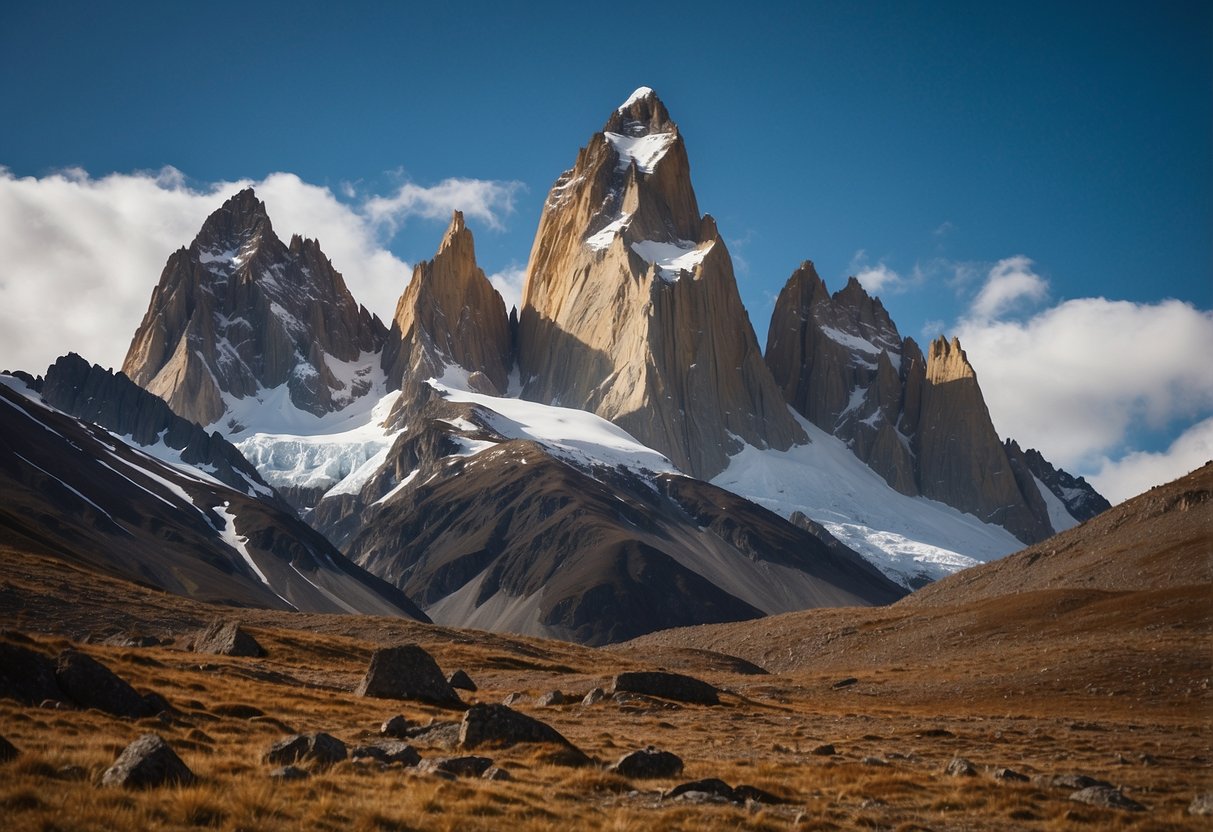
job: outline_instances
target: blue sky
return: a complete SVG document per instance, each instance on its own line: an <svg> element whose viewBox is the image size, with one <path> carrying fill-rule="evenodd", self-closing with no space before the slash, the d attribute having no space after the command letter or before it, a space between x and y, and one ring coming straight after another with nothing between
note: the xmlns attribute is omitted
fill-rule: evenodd
<svg viewBox="0 0 1213 832"><path fill-rule="evenodd" d="M619 102L642 83L657 90L685 136L701 210L714 214L735 258L741 292L761 342L774 296L800 260L812 259L832 290L856 272L881 295L904 335L961 332L981 377L1033 379L1004 355L1060 331L1079 338L1078 320L1107 336L1115 323L1129 340L1151 332L1192 332L1144 355L1151 367L1205 344L1213 292L1213 8L1207 3L787 3L739 14L736 4L410 4L68 4L8 4L0 16L0 159L7 181L50 189L56 177L87 185L120 204L123 178L170 166L184 177L160 175L159 185L214 197L215 183L262 182L273 173L289 173L364 217L377 197L386 216L355 233L364 245L409 264L432 255L453 199L482 200L469 216L484 270L505 275L524 266L548 187ZM1089 473L1134 453L1165 454L1176 439L1213 417L1213 380L1179 366L1155 389L1135 390L1107 375L1115 407L1106 439L1081 441L1082 425L1110 406L1096 395L1070 407L1058 392L1037 405L1074 413L1073 437L1052 454ZM1048 426L1013 414L1016 393L990 405L1000 430L1047 447ZM157 264L125 290L141 313L160 269ZM14 252L33 197L26 192L15 220L1 214ZM98 218L88 231L134 240L139 231ZM285 229L280 210L266 197L280 231L334 236L327 226ZM974 304L999 273L1008 278L978 316ZM355 286L360 260L330 253ZM1108 310L1070 304L1092 297L1131 304ZM398 295L389 275L369 297ZM131 329L124 327L112 352L120 362ZM183 234L162 215L139 221ZM450 179L489 184L477 187L436 189ZM12 334L2 351L25 358ZM163 255L149 241L147 262L163 263ZM1160 305L1176 298L1190 311ZM1068 387L1060 369L1052 387ZM144 270L132 255L127 272Z"/></svg>

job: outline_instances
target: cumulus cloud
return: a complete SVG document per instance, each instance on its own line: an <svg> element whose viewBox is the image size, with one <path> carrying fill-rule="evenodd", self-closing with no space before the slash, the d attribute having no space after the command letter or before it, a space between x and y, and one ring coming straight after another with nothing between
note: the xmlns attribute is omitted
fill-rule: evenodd
<svg viewBox="0 0 1213 832"><path fill-rule="evenodd" d="M370 198L364 205L365 214L375 223L386 227L393 232L410 217L417 216L429 219L447 219L455 209L462 211L466 217L480 220L491 228L502 228L501 218L513 213L515 196L523 187L523 183L459 178L449 178L431 187L422 187L410 182L404 183L394 195Z"/></svg>
<svg viewBox="0 0 1213 832"><path fill-rule="evenodd" d="M277 234L285 240L295 233L318 239L357 300L382 317L389 316L409 277L409 266L386 249L388 240L409 217L444 219L457 208L495 228L512 209L515 184L449 179L428 189L411 183L390 198L372 196L344 203L328 188L310 184L289 173L274 173L260 181L223 182L192 185L174 168L93 178L83 170L69 169L41 177L17 177L0 166L0 348L0 368L42 371L59 355L71 349L104 366L119 367L169 253L191 241L207 216L235 191L252 184L266 204ZM339 186L346 198L358 193L351 183Z"/></svg>
<svg viewBox="0 0 1213 832"><path fill-rule="evenodd" d="M990 271L987 280L972 303L971 314L979 319L990 319L1007 312L1025 302L1042 301L1048 295L1048 282L1033 271L1033 263L1029 258L1019 255L998 261Z"/></svg>
<svg viewBox="0 0 1213 832"><path fill-rule="evenodd" d="M1181 456L1189 444L1164 454L1142 455L1132 445L1135 433L1174 430L1207 417L1213 410L1213 344L1213 313L1174 299L1148 304L1093 298L1069 300L1040 310L1018 321L1000 317L1025 301L1040 300L1047 295L1047 283L1032 271L1027 258L1008 258L992 269L968 312L955 329L977 372L998 433L1041 450L1050 460L1075 473L1104 477L1113 497L1129 496L1136 475L1159 477L1152 485L1185 473Z"/></svg>
<svg viewBox="0 0 1213 832"><path fill-rule="evenodd" d="M1087 477L1099 492L1115 503L1144 492L1154 485L1164 483L1193 470L1213 459L1213 416L1194 424L1183 433L1163 452L1133 451L1116 460L1104 457L1097 472Z"/></svg>
<svg viewBox="0 0 1213 832"><path fill-rule="evenodd" d="M514 307L521 309L522 303L522 294L526 273L526 267L512 263L501 271L488 276L489 281L502 297L507 311Z"/></svg>
<svg viewBox="0 0 1213 832"><path fill-rule="evenodd" d="M906 287L907 280L889 266L882 260L874 264L869 263L866 253L862 248L852 258L849 270L869 294L875 295L883 293L902 291Z"/></svg>

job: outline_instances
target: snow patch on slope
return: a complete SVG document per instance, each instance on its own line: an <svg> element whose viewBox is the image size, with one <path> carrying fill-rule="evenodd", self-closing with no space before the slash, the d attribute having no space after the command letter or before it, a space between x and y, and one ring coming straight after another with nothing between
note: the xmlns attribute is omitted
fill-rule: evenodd
<svg viewBox="0 0 1213 832"><path fill-rule="evenodd" d="M795 446L787 451L763 450L747 445L712 482L788 518L797 510L826 527L833 535L869 560L890 578L906 586L924 577L934 580L981 562L993 560L1024 547L1010 532L938 502L919 497L909 497L891 489L878 474L861 462L843 442L793 413L810 439L810 444Z"/></svg>
<svg viewBox="0 0 1213 832"><path fill-rule="evenodd" d="M1055 532L1059 533L1079 525L1079 521L1070 514L1065 504L1037 477L1032 476L1045 503L1051 524Z"/></svg>
<svg viewBox="0 0 1213 832"><path fill-rule="evenodd" d="M678 136L674 132L654 133L637 137L627 136L612 132L607 132L603 134L619 157L617 170L626 171L634 161L640 171L647 174L653 173L657 164Z"/></svg>
<svg viewBox="0 0 1213 832"><path fill-rule="evenodd" d="M693 272L694 268L700 264L707 253L714 246L714 241L710 241L702 247L691 241L662 242L645 240L632 243L631 247L634 252L647 262L657 265L660 277L667 282L675 282L682 272Z"/></svg>
<svg viewBox="0 0 1213 832"><path fill-rule="evenodd" d="M595 465L622 466L636 472L678 472L664 455L643 445L621 428L589 412L516 399L501 398L475 393L457 385L457 374L446 373L441 380L432 378L429 383L449 401L470 403L480 406L484 411L490 428L508 439L524 439L536 441L554 456L582 467L591 467Z"/></svg>

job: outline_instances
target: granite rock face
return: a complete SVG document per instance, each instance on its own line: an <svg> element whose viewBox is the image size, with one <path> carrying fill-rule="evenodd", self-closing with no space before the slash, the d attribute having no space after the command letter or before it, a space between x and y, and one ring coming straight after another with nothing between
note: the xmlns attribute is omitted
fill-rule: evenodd
<svg viewBox="0 0 1213 832"><path fill-rule="evenodd" d="M233 196L208 218L192 244L170 255L143 320L135 334L122 369L136 383L164 399L177 414L205 426L221 421L227 409L223 396L239 399L285 385L292 405L317 416L338 409L369 391L376 357L363 360L364 354L381 350L386 334L383 324L352 299L343 279L314 240L293 236L288 246L276 236L264 206L250 187Z"/></svg>
<svg viewBox="0 0 1213 832"><path fill-rule="evenodd" d="M406 397L412 398L429 377L441 377L445 368L454 364L468 373L471 385L490 395L505 395L512 359L510 327L503 301L476 262L473 239L461 212L455 211L434 260L420 262L398 304L381 360L389 388L406 390Z"/></svg>
<svg viewBox="0 0 1213 832"><path fill-rule="evenodd" d="M1082 477L1075 477L1049 463L1037 449L1029 449L1023 452L1024 458L1029 471L1065 505L1068 511L1076 520L1083 522L1111 508L1109 501L1101 495ZM1007 440L1008 447L1013 440Z"/></svg>
<svg viewBox="0 0 1213 832"><path fill-rule="evenodd" d="M1033 463L1009 440L1004 446L994 427L974 370L957 340L935 339L925 356L913 339L902 337L878 298L871 297L854 277L832 296L810 262L805 262L795 271L778 297L768 333L766 361L788 404L815 424L846 442L855 454L901 493L935 499L1003 527L1028 544L1056 532L1033 474Z"/></svg>
<svg viewBox="0 0 1213 832"><path fill-rule="evenodd" d="M616 423L645 444L666 454L681 470L703 479L719 473L744 441L759 447L785 448L806 438L789 413L767 370L736 285L731 258L711 216L700 216L683 139L659 98L644 87L616 110L578 155L574 168L559 176L546 201L530 257L518 330L518 360L524 398L588 410Z"/></svg>

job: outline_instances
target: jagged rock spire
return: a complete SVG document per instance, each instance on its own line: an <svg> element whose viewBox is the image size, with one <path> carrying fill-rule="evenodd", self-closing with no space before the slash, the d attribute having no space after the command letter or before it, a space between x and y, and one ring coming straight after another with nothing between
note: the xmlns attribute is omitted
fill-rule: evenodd
<svg viewBox="0 0 1213 832"><path fill-rule="evenodd" d="M292 405L316 416L337 409L370 390L369 366L355 366L364 353L379 351L386 331L382 323L354 301L343 280L315 241L294 237L288 248L275 234L264 204L249 187L234 195L208 217L191 245L171 254L123 363L123 370L133 381L166 400L176 413L204 425L220 422L231 400L257 395L263 390L287 385Z"/></svg>
<svg viewBox="0 0 1213 832"><path fill-rule="evenodd" d="M447 367L457 367L467 374L473 387L494 395L504 395L512 362L510 326L502 299L476 263L473 237L460 211L455 211L434 259L416 264L411 280L399 301L383 355L383 365L389 387L414 390L431 377L441 377Z"/></svg>
<svg viewBox="0 0 1213 832"><path fill-rule="evenodd" d="M574 167L560 176L548 196L530 257L518 333L519 365L525 398L590 410L612 420L695 476L710 477L721 471L742 443L783 448L806 438L789 413L766 368L737 289L729 253L711 217L699 215L683 139L657 94L643 87L610 115L604 127L579 153Z"/></svg>

